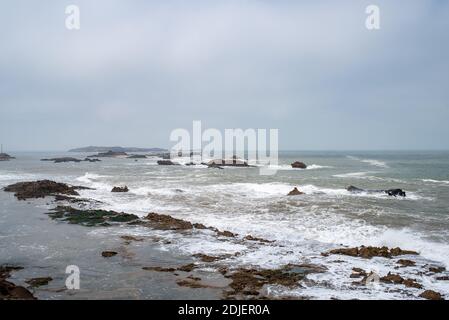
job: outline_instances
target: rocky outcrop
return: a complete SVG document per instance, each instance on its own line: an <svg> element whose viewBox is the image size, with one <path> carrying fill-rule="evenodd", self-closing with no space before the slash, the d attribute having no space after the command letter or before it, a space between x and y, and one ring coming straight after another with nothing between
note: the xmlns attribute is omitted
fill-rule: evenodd
<svg viewBox="0 0 449 320"><path fill-rule="evenodd" d="M93 163L96 162L101 162L102 160L94 158L85 158L84 161Z"/></svg>
<svg viewBox="0 0 449 320"><path fill-rule="evenodd" d="M170 160L158 160L157 163L159 165L180 165L177 163L173 162Z"/></svg>
<svg viewBox="0 0 449 320"><path fill-rule="evenodd" d="M116 193L124 193L129 192L129 190L127 186L123 186L125 187L113 187L113 190L112 188L111 192Z"/></svg>
<svg viewBox="0 0 449 320"><path fill-rule="evenodd" d="M131 223L135 222L139 220L138 216L131 214L115 212L116 211L96 210L83 210L70 207L66 206L58 206L47 213L52 219L54 219L67 222L73 224L77 224L89 227L96 226L109 226L113 224L122 223Z"/></svg>
<svg viewBox="0 0 449 320"><path fill-rule="evenodd" d="M36 299L31 292L22 286L18 286L13 283L5 280L10 277L10 273L14 271L23 269L22 267L14 266L0 266L0 300L34 300Z"/></svg>
<svg viewBox="0 0 449 320"><path fill-rule="evenodd" d="M70 157L61 157L57 158L53 158L45 159L41 159L41 161L51 161L55 163L59 163L72 162L78 163L82 161L82 160L76 158Z"/></svg>
<svg viewBox="0 0 449 320"><path fill-rule="evenodd" d="M345 189L348 191L352 193L384 193L390 196L394 196L395 197L397 196L406 197L406 192L401 189L390 189L382 190L384 189L376 190L363 189L353 186L349 186Z"/></svg>
<svg viewBox="0 0 449 320"><path fill-rule="evenodd" d="M43 198L47 196L53 196L57 194L70 195L76 196L80 194L75 190L87 189L89 188L78 186L69 186L69 185L48 180L39 180L41 181L25 182L21 182L14 184L8 186L4 188L4 191L9 192L14 192L16 197L20 200L24 200L34 198Z"/></svg>
<svg viewBox="0 0 449 320"><path fill-rule="evenodd" d="M388 247L375 247L367 246L369 247L361 246L362 247L346 248L341 248L332 250L325 254L324 255L332 254L345 255L354 257L358 257L370 259L373 257L380 257L391 258L395 256L406 255L418 255L418 253L414 251L404 250L400 248L393 248L389 249Z"/></svg>
<svg viewBox="0 0 449 320"><path fill-rule="evenodd" d="M290 196L299 195L303 195L304 193L298 190L296 186L294 189L290 191L287 195Z"/></svg>
<svg viewBox="0 0 449 320"><path fill-rule="evenodd" d="M294 161L296 162L291 163L292 168L306 169L307 167L308 166L304 163L299 161Z"/></svg>
<svg viewBox="0 0 449 320"><path fill-rule="evenodd" d="M0 161L8 161L12 159L16 159L8 154L4 153L0 153Z"/></svg>

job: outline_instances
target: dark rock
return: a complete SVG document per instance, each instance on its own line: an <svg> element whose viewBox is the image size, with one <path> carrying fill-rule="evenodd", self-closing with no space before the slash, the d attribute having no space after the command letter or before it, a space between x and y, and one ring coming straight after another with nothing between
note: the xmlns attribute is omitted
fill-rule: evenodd
<svg viewBox="0 0 449 320"><path fill-rule="evenodd" d="M381 190L383 189L377 190L373 190L363 189L353 186L349 186L345 189L348 191L354 193L363 193L361 192L368 193L385 193L389 195L389 196L393 196L395 197L397 196L406 197L406 192L401 189L393 189Z"/></svg>
<svg viewBox="0 0 449 320"><path fill-rule="evenodd" d="M122 235L124 236L120 236L120 238L128 242L134 241L139 242L144 240L143 238L139 238L132 236L126 235Z"/></svg>
<svg viewBox="0 0 449 320"><path fill-rule="evenodd" d="M396 262L399 264L405 267L411 266L415 266L416 264L415 262L410 260L404 259L400 259Z"/></svg>
<svg viewBox="0 0 449 320"><path fill-rule="evenodd" d="M51 218L67 222L73 224L78 224L89 227L96 226L108 226L112 223L117 223L124 222L131 223L139 219L136 215L124 213L119 213L114 211L98 210L86 210L76 209L71 207L65 206L58 206L50 211L52 212L47 213Z"/></svg>
<svg viewBox="0 0 449 320"><path fill-rule="evenodd" d="M149 271L166 272L174 272L178 269L174 268L170 268L158 267L144 267L141 269Z"/></svg>
<svg viewBox="0 0 449 320"><path fill-rule="evenodd" d="M351 256L356 257L360 257L369 259L373 257L381 257L390 258L394 256L405 255L418 255L418 253L414 251L403 250L399 248L394 248L390 249L386 247L375 247L367 246L369 247L361 246L362 247L347 248L343 248L331 250L328 254L337 254Z"/></svg>
<svg viewBox="0 0 449 320"><path fill-rule="evenodd" d="M171 217L172 216L162 214L158 214L153 212L148 214L145 219L149 221L151 226L158 229L165 230L185 230L192 229L194 225L188 221Z"/></svg>
<svg viewBox="0 0 449 320"><path fill-rule="evenodd" d="M104 257L112 257L118 254L116 253L118 252L112 251L104 251L100 254Z"/></svg>
<svg viewBox="0 0 449 320"><path fill-rule="evenodd" d="M193 271L196 267L197 266L193 263L189 263L191 264L187 264L176 269L179 271L188 272L189 272Z"/></svg>
<svg viewBox="0 0 449 320"><path fill-rule="evenodd" d="M48 285L49 282L53 280L53 278L49 277L40 277L38 278L34 278L24 281L32 287L38 287Z"/></svg>
<svg viewBox="0 0 449 320"><path fill-rule="evenodd" d="M429 267L429 271L435 273L441 273L445 271L446 269L447 268L440 266L436 266L438 267Z"/></svg>
<svg viewBox="0 0 449 320"><path fill-rule="evenodd" d="M217 235L219 236L230 237L234 237L238 236L236 234L229 231L221 231L217 230Z"/></svg>
<svg viewBox="0 0 449 320"><path fill-rule="evenodd" d="M307 165L305 163L298 161L296 161L291 164L292 168L296 168L305 169L307 168Z"/></svg>
<svg viewBox="0 0 449 320"><path fill-rule="evenodd" d="M20 200L24 200L32 198L41 198L58 194L71 195L79 195L76 190L85 189L89 188L78 186L69 186L69 185L48 180L40 180L42 181L26 182L21 182L14 184L8 186L4 188L4 191L9 192L14 192L16 197Z"/></svg>
<svg viewBox="0 0 449 320"><path fill-rule="evenodd" d="M425 299L432 300L444 300L441 294L435 291L431 290L426 290L420 294L419 297L421 297Z"/></svg>
<svg viewBox="0 0 449 320"><path fill-rule="evenodd" d="M82 160L76 158L70 157L58 157L60 158L43 159L40 160L43 161L53 161L54 163L58 163L73 162L78 163L82 161Z"/></svg>
<svg viewBox="0 0 449 320"><path fill-rule="evenodd" d="M102 160L94 158L85 158L84 161L89 162L101 162Z"/></svg>
<svg viewBox="0 0 449 320"><path fill-rule="evenodd" d="M251 235L246 235L248 236L244 237L245 240L261 242L262 243L271 243L275 241L272 241L261 238L255 237Z"/></svg>
<svg viewBox="0 0 449 320"><path fill-rule="evenodd" d="M303 195L304 193L298 190L297 187L294 187L294 189L290 191L287 195L290 196L299 195Z"/></svg>
<svg viewBox="0 0 449 320"><path fill-rule="evenodd" d="M405 279L400 276L401 275L389 273L385 276L380 278L380 282L381 281L385 283L396 284L401 284L406 286L407 287L411 287L421 289L422 285L416 282L416 280L412 279Z"/></svg>
<svg viewBox="0 0 449 320"><path fill-rule="evenodd" d="M123 187L113 187L113 190L112 188L111 192L118 193L124 193L129 192L129 190L127 186Z"/></svg>
<svg viewBox="0 0 449 320"><path fill-rule="evenodd" d="M224 259L229 256L210 256L205 254L199 253L198 254L194 254L193 256L200 259L203 262L213 262Z"/></svg>
<svg viewBox="0 0 449 320"><path fill-rule="evenodd" d="M173 162L170 160L158 160L157 163L159 165L180 165L177 163Z"/></svg>
<svg viewBox="0 0 449 320"><path fill-rule="evenodd" d="M449 280L449 276L443 276L439 277L436 277L436 280L447 281Z"/></svg>
<svg viewBox="0 0 449 320"><path fill-rule="evenodd" d="M13 283L5 280L10 277L10 273L14 271L23 269L22 267L16 266L0 266L0 300L34 300L36 299L30 291L25 288L21 286L17 286Z"/></svg>

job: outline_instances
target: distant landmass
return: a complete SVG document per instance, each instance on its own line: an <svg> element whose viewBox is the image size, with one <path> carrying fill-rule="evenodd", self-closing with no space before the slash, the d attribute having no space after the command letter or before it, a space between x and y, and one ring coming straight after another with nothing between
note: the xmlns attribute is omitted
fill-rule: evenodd
<svg viewBox="0 0 449 320"><path fill-rule="evenodd" d="M106 152L110 151L115 152L163 152L167 151L166 149L158 148L144 148L128 147L112 146L114 147L94 146L89 146L87 147L77 148L69 150L68 152Z"/></svg>

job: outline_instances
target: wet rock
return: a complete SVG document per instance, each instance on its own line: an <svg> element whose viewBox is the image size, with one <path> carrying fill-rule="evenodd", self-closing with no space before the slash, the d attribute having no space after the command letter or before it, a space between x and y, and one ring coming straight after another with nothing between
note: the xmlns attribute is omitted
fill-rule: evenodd
<svg viewBox="0 0 449 320"><path fill-rule="evenodd" d="M23 269L22 267L16 266L6 266L2 265L4 266L0 266L0 300L34 300L36 299L30 291L25 288L21 286L17 286L13 283L5 280L10 277L10 273L14 271Z"/></svg>
<svg viewBox="0 0 449 320"><path fill-rule="evenodd" d="M118 254L117 252L113 251L103 251L101 254L102 256L106 258L111 257L112 257Z"/></svg>
<svg viewBox="0 0 449 320"><path fill-rule="evenodd" d="M229 237L235 237L238 235L236 234L226 230L222 231L217 230L217 232L216 232L218 236Z"/></svg>
<svg viewBox="0 0 449 320"><path fill-rule="evenodd" d="M361 277L366 278L368 276L365 270L364 270L360 268L354 268L352 269L353 273L350 276L350 278L359 278Z"/></svg>
<svg viewBox="0 0 449 320"><path fill-rule="evenodd" d="M149 271L164 272L174 272L178 269L174 268L170 268L158 267L144 267L141 269Z"/></svg>
<svg viewBox="0 0 449 320"><path fill-rule="evenodd" d="M425 299L432 300L444 300L441 294L435 291L431 290L426 290L420 294L419 297L421 297Z"/></svg>
<svg viewBox="0 0 449 320"><path fill-rule="evenodd" d="M203 262L213 262L227 258L229 256L212 256L200 253L196 254L195 254L192 256L198 258Z"/></svg>
<svg viewBox="0 0 449 320"><path fill-rule="evenodd" d="M244 237L245 240L254 241L264 243L273 243L274 241L267 240L262 238L255 237L251 235L246 235L248 236Z"/></svg>
<svg viewBox="0 0 449 320"><path fill-rule="evenodd" d="M373 257L379 257L392 258L393 256L406 255L418 255L416 251L403 250L399 248L394 248L390 249L386 247L375 247L367 246L369 247L361 246L362 247L346 248L341 248L332 250L327 253L330 254L335 254L351 256L356 257L360 257L369 259Z"/></svg>
<svg viewBox="0 0 449 320"><path fill-rule="evenodd" d="M289 196L300 195L304 194L304 193L298 190L297 187L294 187L294 189L290 191L287 195Z"/></svg>
<svg viewBox="0 0 449 320"><path fill-rule="evenodd" d="M93 163L96 162L101 162L102 160L95 158L85 158L84 161Z"/></svg>
<svg viewBox="0 0 449 320"><path fill-rule="evenodd" d="M429 267L429 271L435 273L441 273L445 271L446 269L445 267L439 266L434 267L436 266L432 267Z"/></svg>
<svg viewBox="0 0 449 320"><path fill-rule="evenodd" d="M159 165L179 165L179 164L174 162L170 160L158 160L157 163Z"/></svg>
<svg viewBox="0 0 449 320"><path fill-rule="evenodd" d="M436 280L447 281L449 281L449 276L443 276L439 277L436 277Z"/></svg>
<svg viewBox="0 0 449 320"><path fill-rule="evenodd" d="M351 185L346 188L347 191L354 193L363 193L361 192L368 193L385 193L389 195L389 196L393 196L395 197L397 196L406 197L406 192L401 189L390 189L384 190L382 189L376 190L362 189Z"/></svg>
<svg viewBox="0 0 449 320"><path fill-rule="evenodd" d="M73 224L78 224L89 227L96 226L108 226L112 223L132 223L139 220L139 219L136 215L124 213L119 213L114 211L98 210L83 210L70 207L66 206L58 206L50 211L52 212L46 213L53 219L64 221Z"/></svg>
<svg viewBox="0 0 449 320"><path fill-rule="evenodd" d="M88 158L92 158L107 157L125 157L129 155L125 152L121 151L110 151L112 150L105 152L101 152L96 155L92 155L88 156Z"/></svg>
<svg viewBox="0 0 449 320"><path fill-rule="evenodd" d="M149 221L150 225L155 228L162 230L188 230L194 228L191 222L180 219L174 218L168 215L158 214L153 212L146 215L145 219Z"/></svg>
<svg viewBox="0 0 449 320"><path fill-rule="evenodd" d="M227 293L227 298L236 296L237 295L244 295L250 291L252 296L258 294L264 285L278 285L291 288L299 285L299 281L303 279L307 272L300 268L294 265L287 265L278 269L267 269L261 270L240 268L229 274L225 274L226 277L232 280L229 286L234 290Z"/></svg>
<svg viewBox="0 0 449 320"><path fill-rule="evenodd" d="M189 263L191 264L187 264L176 269L179 271L188 272L189 272L193 271L196 267L197 266L193 263Z"/></svg>
<svg viewBox="0 0 449 320"><path fill-rule="evenodd" d="M34 198L43 198L47 196L52 196L58 194L70 195L77 196L80 194L75 190L88 189L90 188L78 186L69 186L69 185L48 180L39 180L41 181L25 182L21 182L10 185L4 188L4 191L9 192L14 192L16 197L20 200L24 200Z"/></svg>
<svg viewBox="0 0 449 320"><path fill-rule="evenodd" d="M291 163L292 168L295 168L306 169L307 167L308 166L304 163L299 161L294 161L296 162Z"/></svg>
<svg viewBox="0 0 449 320"><path fill-rule="evenodd" d="M385 276L380 278L380 282L381 281L385 283L396 284L402 284L406 286L407 287L411 287L420 289L423 287L413 279L405 279L400 276L401 275L389 273Z"/></svg>
<svg viewBox="0 0 449 320"><path fill-rule="evenodd" d="M403 266L403 267L414 266L417 264L413 261L405 259L400 259L396 262L399 264Z"/></svg>
<svg viewBox="0 0 449 320"><path fill-rule="evenodd" d="M127 186L123 186L125 187L113 187L113 190L112 188L111 192L116 193L124 193L129 192L129 190Z"/></svg>
<svg viewBox="0 0 449 320"><path fill-rule="evenodd" d="M50 277L37 277L39 278L34 278L24 281L32 287L37 287L44 286L50 284L48 283L54 279Z"/></svg>
<svg viewBox="0 0 449 320"><path fill-rule="evenodd" d="M78 163L82 161L82 160L76 158L70 157L58 157L60 158L43 159L40 160L43 161L53 161L55 163L60 163L73 162Z"/></svg>

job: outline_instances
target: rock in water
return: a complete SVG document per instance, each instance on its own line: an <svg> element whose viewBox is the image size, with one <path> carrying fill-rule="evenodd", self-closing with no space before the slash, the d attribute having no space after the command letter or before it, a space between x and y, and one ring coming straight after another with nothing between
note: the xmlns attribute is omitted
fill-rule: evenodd
<svg viewBox="0 0 449 320"><path fill-rule="evenodd" d="M82 161L82 160L76 158L70 157L62 157L58 158L42 159L40 160L42 161L53 161L54 163L58 163L73 162L78 163Z"/></svg>
<svg viewBox="0 0 449 320"><path fill-rule="evenodd" d="M159 165L178 165L177 163L173 162L170 160L158 160L157 163Z"/></svg>
<svg viewBox="0 0 449 320"><path fill-rule="evenodd" d="M298 190L296 186L293 190L288 193L288 196L299 195L305 194L304 193Z"/></svg>
<svg viewBox="0 0 449 320"><path fill-rule="evenodd" d="M110 191L112 192L119 193L125 193L129 191L128 187L126 186L124 187L112 187L114 188Z"/></svg>
<svg viewBox="0 0 449 320"><path fill-rule="evenodd" d="M75 190L83 189L87 189L89 188L78 186L69 186L69 185L48 180L39 180L41 181L25 182L21 182L14 184L8 186L4 188L4 191L9 192L14 192L16 197L20 200L24 200L32 198L45 198L43 197L59 194L72 195L76 196L79 195Z"/></svg>
<svg viewBox="0 0 449 320"><path fill-rule="evenodd" d="M389 195L389 196L393 196L395 197L397 196L406 197L406 192L401 189L393 189L381 190L383 189L376 190L362 189L351 185L346 188L347 191L354 193L360 193L364 192L369 193L385 193Z"/></svg>
<svg viewBox="0 0 449 320"><path fill-rule="evenodd" d="M441 294L432 290L427 290L425 291L418 296L421 297L425 299L432 300L444 300Z"/></svg>
<svg viewBox="0 0 449 320"><path fill-rule="evenodd" d="M298 161L296 161L291 164L292 168L296 168L305 169L307 168L307 165L305 163Z"/></svg>
<svg viewBox="0 0 449 320"><path fill-rule="evenodd" d="M106 258L111 257L117 255L117 252L113 251L103 251L102 254L102 256Z"/></svg>

